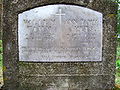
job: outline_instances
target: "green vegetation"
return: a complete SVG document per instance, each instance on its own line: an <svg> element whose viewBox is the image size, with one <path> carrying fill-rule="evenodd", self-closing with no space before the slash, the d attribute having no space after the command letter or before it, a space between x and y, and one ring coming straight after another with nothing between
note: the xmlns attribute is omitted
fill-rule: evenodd
<svg viewBox="0 0 120 90"><path fill-rule="evenodd" d="M119 69L120 69L120 46L118 46L117 49L117 55L116 60L117 58L116 63L116 68ZM119 41L118 43L120 43Z"/></svg>
<svg viewBox="0 0 120 90"><path fill-rule="evenodd" d="M120 37L117 41L117 46L118 44L117 49L117 53L116 57L117 55L116 60L116 81L115 79L116 83L116 87L118 87L118 88L114 90L120 90ZM117 14L117 23L118 21L117 26L117 34L120 34L120 8L119 8L118 9ZM120 6L120 0L115 0L118 5L118 6L118 8Z"/></svg>
<svg viewBox="0 0 120 90"><path fill-rule="evenodd" d="M2 65L3 61L2 63L3 59L3 49L2 44L2 40L0 40L0 67L2 67L3 63Z"/></svg>
<svg viewBox="0 0 120 90"><path fill-rule="evenodd" d="M117 46L118 44L117 48L116 61L116 79L115 82L116 80L116 85L119 85L120 86L120 39L117 40ZM120 89L116 89L116 90L120 90ZM120 88L120 87L119 87L119 88Z"/></svg>
<svg viewBox="0 0 120 90"><path fill-rule="evenodd" d="M117 23L118 21L117 26L117 31L119 35L120 33L120 9L119 7L117 13ZM117 4L118 2L118 7L120 6L120 0L116 0Z"/></svg>

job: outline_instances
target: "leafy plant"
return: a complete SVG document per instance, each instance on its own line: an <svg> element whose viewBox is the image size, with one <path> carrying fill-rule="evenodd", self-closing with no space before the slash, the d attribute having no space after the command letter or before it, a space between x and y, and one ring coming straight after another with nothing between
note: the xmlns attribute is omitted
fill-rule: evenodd
<svg viewBox="0 0 120 90"><path fill-rule="evenodd" d="M120 60L117 60L116 63L116 67L119 68L120 68Z"/></svg>
<svg viewBox="0 0 120 90"><path fill-rule="evenodd" d="M117 31L119 35L120 33L120 7L119 9L120 4L120 0L112 0L114 1L118 4L118 8L117 15Z"/></svg>

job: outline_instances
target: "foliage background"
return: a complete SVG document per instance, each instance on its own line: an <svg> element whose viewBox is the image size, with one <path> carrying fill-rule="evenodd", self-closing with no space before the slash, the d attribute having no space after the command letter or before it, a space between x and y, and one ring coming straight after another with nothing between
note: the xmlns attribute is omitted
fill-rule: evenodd
<svg viewBox="0 0 120 90"><path fill-rule="evenodd" d="M120 38L118 38L117 41L117 52L116 57L117 55L116 60L116 78L115 83L116 81L116 86L115 90L120 90ZM119 37L120 33L120 0L115 0L115 3L119 4L118 5L117 18L117 33Z"/></svg>

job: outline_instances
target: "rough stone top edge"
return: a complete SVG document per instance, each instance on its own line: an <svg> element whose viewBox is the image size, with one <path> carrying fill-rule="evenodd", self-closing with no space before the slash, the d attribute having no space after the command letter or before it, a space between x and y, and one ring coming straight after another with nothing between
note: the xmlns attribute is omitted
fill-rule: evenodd
<svg viewBox="0 0 120 90"><path fill-rule="evenodd" d="M109 13L111 13L111 12L116 14L117 6L118 6L117 3L114 3L114 0L49 0L51 1L45 0L31 0L33 1L29 0L0 0L1 3L2 1L3 5L2 4L3 8L3 14L9 16L10 16L10 14L15 14L13 15L17 14L16 15L21 13L32 9L35 8L42 6L50 5L59 4L73 5L80 6L90 9L97 11L103 14L105 14L105 11L107 10L104 10L104 8L106 5L106 8L114 7L112 8L114 8L114 12L113 10ZM96 9L96 6L93 6L96 4L100 4ZM7 13L10 12L9 14L5 14L6 13ZM104 7L101 6L104 5L105 5Z"/></svg>

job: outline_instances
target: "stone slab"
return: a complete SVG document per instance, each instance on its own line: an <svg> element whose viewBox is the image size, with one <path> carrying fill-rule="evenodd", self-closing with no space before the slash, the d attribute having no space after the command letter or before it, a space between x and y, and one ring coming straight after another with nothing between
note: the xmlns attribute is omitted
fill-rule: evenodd
<svg viewBox="0 0 120 90"><path fill-rule="evenodd" d="M19 55L20 61L25 61L46 62L64 62L73 61L71 62L78 61L102 61L102 36L103 32L102 19L102 13L100 13L96 11L82 7L74 5L63 5L59 4L57 5L51 5L35 8L24 12L19 14L18 26L19 26L18 30L19 42Z"/></svg>

